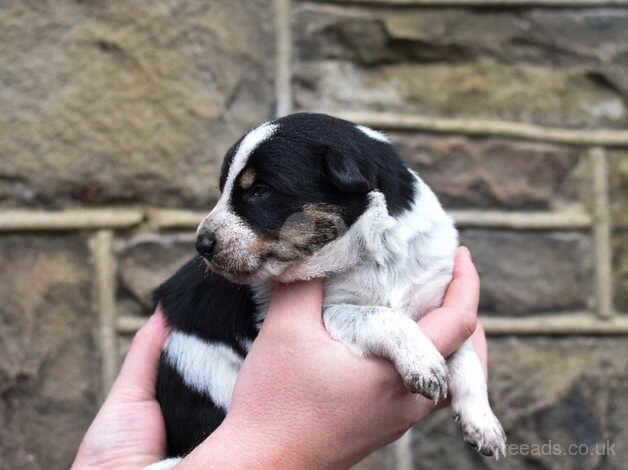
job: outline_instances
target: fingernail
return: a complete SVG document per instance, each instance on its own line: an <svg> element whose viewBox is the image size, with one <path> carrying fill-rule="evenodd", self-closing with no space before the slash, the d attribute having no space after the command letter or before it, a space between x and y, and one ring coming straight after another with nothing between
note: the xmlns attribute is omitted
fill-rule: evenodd
<svg viewBox="0 0 628 470"><path fill-rule="evenodd" d="M466 246L462 245L460 247L466 255L467 256L471 259L472 259L472 257L470 251Z"/></svg>

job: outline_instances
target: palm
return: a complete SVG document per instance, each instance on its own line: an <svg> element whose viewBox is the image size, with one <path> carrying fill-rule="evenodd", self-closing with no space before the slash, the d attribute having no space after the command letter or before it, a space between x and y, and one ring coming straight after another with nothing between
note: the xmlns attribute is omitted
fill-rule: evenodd
<svg viewBox="0 0 628 470"><path fill-rule="evenodd" d="M163 459L166 439L164 425L160 407L155 397L156 364L167 333L163 317L158 311L137 334L119 375L110 393L84 438L72 468L76 470L84 468L115 469L138 469Z"/></svg>

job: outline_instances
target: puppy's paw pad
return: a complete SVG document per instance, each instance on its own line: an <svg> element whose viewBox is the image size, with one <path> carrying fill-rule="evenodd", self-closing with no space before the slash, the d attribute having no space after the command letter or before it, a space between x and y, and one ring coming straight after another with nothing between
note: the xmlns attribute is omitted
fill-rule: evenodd
<svg viewBox="0 0 628 470"><path fill-rule="evenodd" d="M441 356L431 363L414 368L403 376L404 382L409 391L413 393L418 393L434 401L435 403L447 397L448 391L448 372L446 364Z"/></svg>
<svg viewBox="0 0 628 470"><path fill-rule="evenodd" d="M483 455L488 456L494 456L498 458L506 455L506 445L507 439L502 427L498 420L491 411L473 418L465 418L464 415L457 415L453 418L459 423L465 441Z"/></svg>

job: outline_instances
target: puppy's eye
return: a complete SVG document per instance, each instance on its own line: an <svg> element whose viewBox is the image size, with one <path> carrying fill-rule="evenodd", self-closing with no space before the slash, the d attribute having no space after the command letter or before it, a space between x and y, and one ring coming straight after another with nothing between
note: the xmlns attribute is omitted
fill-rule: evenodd
<svg viewBox="0 0 628 470"><path fill-rule="evenodd" d="M272 192L272 188L266 184L260 182L256 182L251 186L247 192L247 197L257 199L267 197Z"/></svg>

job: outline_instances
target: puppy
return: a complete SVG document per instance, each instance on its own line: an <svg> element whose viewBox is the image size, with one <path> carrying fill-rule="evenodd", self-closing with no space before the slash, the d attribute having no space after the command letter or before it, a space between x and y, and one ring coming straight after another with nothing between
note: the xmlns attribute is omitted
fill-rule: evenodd
<svg viewBox="0 0 628 470"><path fill-rule="evenodd" d="M417 319L440 305L452 275L454 254L458 244L457 231L430 188L403 164L385 135L368 128L322 114L298 113L262 124L245 135L226 153L220 178L221 195L215 207L198 226L196 246L198 254L155 291L155 302L161 305L171 330L161 356L156 391L166 426L169 459L150 468L170 468L216 429L226 415L239 369L262 323L270 299L270 280L285 282L325 277L323 320L330 335L358 353L390 359L408 389L436 401L450 395L452 407L465 439L483 454L499 456L505 452L505 434L490 407L481 363L469 339L446 361L417 326Z"/></svg>

